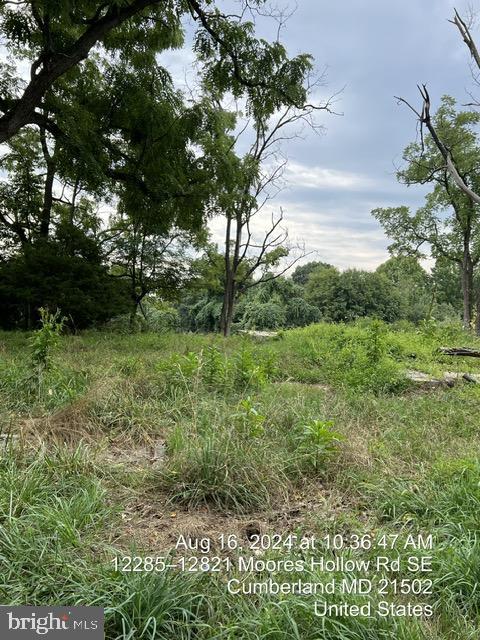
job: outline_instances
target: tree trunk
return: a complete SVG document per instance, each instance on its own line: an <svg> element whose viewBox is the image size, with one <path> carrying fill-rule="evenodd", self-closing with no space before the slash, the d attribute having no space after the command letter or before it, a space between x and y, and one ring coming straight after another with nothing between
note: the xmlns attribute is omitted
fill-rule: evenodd
<svg viewBox="0 0 480 640"><path fill-rule="evenodd" d="M137 313L137 307L138 305L136 301L135 301L130 313L129 320L129 329L131 333L135 333L135 321Z"/></svg>
<svg viewBox="0 0 480 640"><path fill-rule="evenodd" d="M475 328L475 332L477 336L480 336L480 290L477 289L476 294L476 309Z"/></svg>
<svg viewBox="0 0 480 640"><path fill-rule="evenodd" d="M243 224L241 210L235 214L235 224L236 224L234 245L233 250L233 255L231 258L231 228L232 218L228 216L227 223L225 247L225 264L226 274L222 309L220 323L220 327L222 334L226 337L230 336L234 314L235 302L237 291L237 277L241 261L240 254Z"/></svg>
<svg viewBox="0 0 480 640"><path fill-rule="evenodd" d="M40 237L48 240L50 229L53 201L53 187L56 169L54 157L49 153L46 137L45 129L41 127L40 132L41 145L47 170L45 179L43 203L40 222L39 233Z"/></svg>
<svg viewBox="0 0 480 640"><path fill-rule="evenodd" d="M233 273L230 272L227 277L224 293L222 309L220 321L220 328L224 337L230 336L231 332L231 326L233 321L235 301L236 291L236 282Z"/></svg>
<svg viewBox="0 0 480 640"><path fill-rule="evenodd" d="M232 218L227 214L227 222L225 236L225 252L224 256L225 270L225 279L222 308L220 319L220 332L226 337L230 336L231 324L227 319L232 316L229 310L231 297L231 292L234 282L233 280L234 276L232 269L230 254L231 228Z"/></svg>
<svg viewBox="0 0 480 640"><path fill-rule="evenodd" d="M53 166L50 163L47 168L47 173L45 181L44 194L44 200L42 210L39 232L41 238L48 239L50 230L51 215L53 200L53 186L55 171Z"/></svg>
<svg viewBox="0 0 480 640"><path fill-rule="evenodd" d="M92 21L76 41L62 51L50 54L44 64L40 64L41 57L37 58L32 69L36 73L32 72L30 80L23 93L18 99L12 101L12 107L0 117L0 142L6 142L16 134L26 124L36 124L43 123L44 119L36 110L41 104L46 93L57 79L79 63L87 58L91 49L114 29L151 6L159 5L161 0L133 0L129 5L120 7L123 3L112 3L112 7L103 15ZM110 2L103 5L108 6Z"/></svg>
<svg viewBox="0 0 480 640"><path fill-rule="evenodd" d="M473 276L473 264L469 249L469 238L466 238L464 244L464 250L462 264L462 281L463 303L463 324L465 329L470 329L472 316L472 298Z"/></svg>

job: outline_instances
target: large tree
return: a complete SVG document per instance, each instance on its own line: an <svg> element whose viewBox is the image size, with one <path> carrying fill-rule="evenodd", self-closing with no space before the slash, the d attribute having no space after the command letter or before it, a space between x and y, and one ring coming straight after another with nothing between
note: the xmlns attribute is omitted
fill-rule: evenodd
<svg viewBox="0 0 480 640"><path fill-rule="evenodd" d="M111 268L111 275L126 283L130 301L130 330L134 329L138 308L145 315L143 300L153 293L162 300L172 300L189 279L190 273L189 264L191 260L189 250L198 248L204 239L202 232L193 233L170 227L167 234L157 223L154 216L149 219L128 216L124 211L112 218L109 229L104 232L108 258Z"/></svg>
<svg viewBox="0 0 480 640"><path fill-rule="evenodd" d="M424 206L412 214L407 207L380 208L371 212L381 223L387 234L393 241L391 249L394 253L418 255L424 247L429 247L435 259L441 257L457 264L461 272L463 299L463 319L465 327L470 327L472 316L474 270L480 260L480 209L473 199L460 188L445 164L443 156L432 136L428 133L424 139L408 146L403 155L406 165L397 174L399 180L406 184L432 184L432 191L426 196ZM476 127L480 121L480 114L472 111L457 111L453 98L445 96L433 120L433 126L456 158L456 166L464 184L472 191L480 190L480 174L478 170L478 160L480 153Z"/></svg>
<svg viewBox="0 0 480 640"><path fill-rule="evenodd" d="M325 320L336 322L352 321L358 318L367 316L380 318L386 321L394 321L400 317L400 301L398 295L392 288L392 283L384 274L353 269L340 272L334 267L328 265L319 267L311 273L305 288L306 300L311 304L319 309Z"/></svg>
<svg viewBox="0 0 480 640"><path fill-rule="evenodd" d="M239 17L223 14L219 8L209 0L86 0L80 3L69 0L20 0L0 3L0 29L6 49L15 57L30 64L30 76L26 80L13 64L2 65L0 105L0 142L7 141L28 123L42 126L58 134L60 130L51 113L46 113L44 107L45 98L58 80L78 68L95 51L104 50L111 59L145 64L153 63L157 54L167 49L180 46L183 41L182 19L189 16L198 24L196 50L214 81L237 94L247 91L252 99L265 91L272 105L286 99L295 105L301 97L294 86L279 86L277 78L305 64L302 56L289 60L276 42L270 43L256 38L251 24L243 19L243 11ZM264 4L264 0L256 0L248 6L255 8ZM261 64L262 74L257 73ZM72 132L63 131L67 136Z"/></svg>

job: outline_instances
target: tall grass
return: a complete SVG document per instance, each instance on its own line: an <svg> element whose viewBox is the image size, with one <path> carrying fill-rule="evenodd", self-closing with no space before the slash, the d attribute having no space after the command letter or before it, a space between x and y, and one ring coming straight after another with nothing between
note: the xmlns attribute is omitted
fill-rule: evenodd
<svg viewBox="0 0 480 640"><path fill-rule="evenodd" d="M413 392L405 383L405 371L412 368L438 375L445 370L478 371L479 362L447 359L437 347L452 344L479 346L478 340L452 326L390 327L366 320L353 325L321 325L285 332L281 340L259 345L242 336L224 340L211 336L173 334L126 336L91 332L78 336L61 336L41 386L32 377L32 352L25 334L0 334L0 424L11 440L0 439L0 599L11 604L96 604L106 607L107 639L284 640L294 637L303 640L366 640L394 638L405 640L472 640L479 635L480 595L479 506L480 394L474 384L426 393ZM114 571L111 562L119 532L125 527L120 513L131 502L147 507L153 504L169 513L180 505L194 520L199 512L242 520L277 518L271 526L301 533L350 532L433 533L434 618L429 620L342 618L320 619L313 614L313 598L294 596L232 596L226 592L224 577L182 574L128 574ZM165 443L166 454L160 465L140 472L128 466L128 448L158 441ZM95 446L125 448L123 462L110 467ZM53 445L43 423L60 426L57 439L68 444ZM77 446L84 426L94 446ZM138 525L138 552L146 542ZM321 582L326 576L313 574L307 578ZM291 581L291 575L278 574L276 579Z"/></svg>

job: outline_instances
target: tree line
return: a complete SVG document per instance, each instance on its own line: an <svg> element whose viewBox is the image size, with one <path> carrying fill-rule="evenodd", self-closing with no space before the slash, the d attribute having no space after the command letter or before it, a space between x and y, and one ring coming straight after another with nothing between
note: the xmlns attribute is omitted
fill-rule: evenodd
<svg viewBox="0 0 480 640"><path fill-rule="evenodd" d="M420 116L428 131L406 149L399 179L406 184L433 184L424 206L413 215L406 207L378 209L373 212L391 238L393 259L372 273L351 270L341 273L334 266L313 262L294 268L306 252L289 241L282 208L272 214L272 203L280 190L287 160L282 153L282 142L297 136L301 127L319 128L318 113L333 113L333 98L319 102L316 91L325 80L308 53L290 57L280 38L286 16L273 8L269 16L278 24L278 37L270 42L256 35L255 16L265 13L266 0L244 3L240 14L224 13L213 0L134 0L73 3L69 0L23 0L0 4L0 28L9 58L0 67L0 139L3 143L0 189L0 327L32 329L39 320L41 308L61 309L72 329L103 325L116 317L125 317L130 328L163 309L170 319L189 329L218 330L227 336L235 325L250 327L302 326L321 318L337 322L371 314L389 321L456 314L461 291L464 324L469 327L475 314L480 332L480 289L476 284L480 250L478 246L477 110L461 110L446 96L434 117L424 109ZM191 94L179 90L161 60L161 54L184 46L186 24L194 25L193 47L199 84ZM220 249L210 243L208 224L213 217L222 219L225 243ZM426 247L436 262L430 275L417 262ZM456 27L470 36L469 26L456 14Z"/></svg>

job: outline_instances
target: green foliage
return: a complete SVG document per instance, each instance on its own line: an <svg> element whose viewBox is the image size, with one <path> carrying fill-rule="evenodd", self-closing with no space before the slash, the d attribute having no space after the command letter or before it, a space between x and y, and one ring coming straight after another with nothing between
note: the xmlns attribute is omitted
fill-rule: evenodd
<svg viewBox="0 0 480 640"><path fill-rule="evenodd" d="M391 322L398 318L400 314L400 302L388 279L381 274L352 269L341 273L332 267L320 267L312 272L306 286L306 300L320 310L323 318L336 322L345 321L351 321L364 316L376 317Z"/></svg>
<svg viewBox="0 0 480 640"><path fill-rule="evenodd" d="M465 616L477 617L480 610L480 598L478 592L478 580L480 576L480 565L478 561L480 546L476 534L479 524L480 491L480 467L477 459L442 459L427 475L414 481L403 478L390 481L383 486L376 488L374 499L383 518L401 523L405 527L418 527L434 536L435 542L433 553L436 589L439 596L438 609L443 607L451 612L459 609Z"/></svg>
<svg viewBox="0 0 480 640"><path fill-rule="evenodd" d="M320 314L318 308L310 304L304 299L302 288L289 279L279 277L251 288L247 294L241 299L238 305L236 318L238 326L249 329L275 329L308 325L319 320Z"/></svg>
<svg viewBox="0 0 480 640"><path fill-rule="evenodd" d="M130 574L113 571L111 563L105 560L112 552L107 547L105 532L115 518L115 509L106 498L106 491L100 471L91 461L90 453L82 447L70 452L54 447L49 453L41 452L37 459L12 449L2 453L0 463L0 546L5 567L0 578L0 595L3 601L17 606L27 601L34 605L44 606L61 600L66 606L81 603L107 602L105 628L107 638L118 638L139 628L168 638L182 633L195 618L202 600L192 581L172 574ZM92 553L93 548L105 555L101 559Z"/></svg>
<svg viewBox="0 0 480 640"><path fill-rule="evenodd" d="M257 436L231 433L229 429L218 425L216 429L197 436L185 434L179 442L177 437L175 450L171 450L165 467L161 474L162 483L168 488L172 501L193 507L208 504L220 509L233 509L239 513L243 513L268 506L274 496L285 490L286 480L282 466L282 460L272 455L265 443L260 443Z"/></svg>
<svg viewBox="0 0 480 640"><path fill-rule="evenodd" d="M39 308L41 326L34 334L31 339L32 362L35 368L40 371L45 371L50 369L52 365L53 350L58 346L59 340L66 318L60 315L60 311L58 308L55 313L50 313L48 309Z"/></svg>
<svg viewBox="0 0 480 640"><path fill-rule="evenodd" d="M405 368L439 372L456 365L438 352L438 345L453 343L478 347L478 338L456 326L436 322L428 332L404 322L389 326L364 318L353 325L320 324L284 332L283 340L255 344L256 362L266 362L272 353L280 365L259 388L224 390L224 375L232 381L241 350L254 350L248 339L236 336L224 341L208 336L175 333L124 335L96 332L63 336L59 343L59 371L79 374L87 368L89 388L67 408L26 399L24 378L11 387L7 377L32 371L28 343L23 333L1 333L0 423L11 438L6 446L0 442L0 544L6 568L0 577L0 596L7 602L93 604L106 601L106 637L112 639L139 631L167 638L212 640L220 635L266 640L272 637L317 640L319 619L312 610L317 596L259 594L254 597L228 594L221 576L177 572L133 573L114 572L111 561L114 555L150 555L150 532L160 514L165 528L155 545L157 555L165 555L184 519L210 537L210 526L225 533L238 530L240 543L245 546L244 523L259 520L267 533L284 532L323 538L326 532L400 536L395 548L381 551L393 559L418 555L402 546L408 534L434 535L432 558L433 595L410 596L412 603L427 602L434 607L433 619L326 617L324 631L337 639L472 640L478 635L479 525L478 415L480 400L476 386L466 384L425 393L384 393L381 388L347 387L347 371L338 353L350 348L366 367L377 368L387 359ZM85 427L100 440L79 449L49 445L33 448L39 433L58 424L76 434ZM166 390L155 367L160 353L165 361L177 354L185 372L185 382ZM167 445L160 465L137 461L138 452L159 439ZM299 557L286 550L265 552L264 559ZM324 583L326 573L306 571L304 580ZM479 364L473 359L457 366L476 373ZM292 573L277 571L274 580L291 583ZM17 429L23 429L22 448L14 446ZM366 560L378 556L378 548L361 552ZM346 594L348 604L364 602L353 594ZM24 428L30 424L36 429L33 442ZM404 600L390 593L385 599L400 604ZM112 536L123 541L121 550L113 547ZM335 555L322 547L322 555L331 560ZM191 512L177 511L177 505L189 505ZM126 549L134 531L135 546Z"/></svg>
<svg viewBox="0 0 480 640"><path fill-rule="evenodd" d="M297 267L293 272L291 277L293 282L298 285L305 286L309 280L310 276L315 270L324 268L322 269L334 268L333 266L327 263L317 261L313 261L301 265Z"/></svg>
<svg viewBox="0 0 480 640"><path fill-rule="evenodd" d="M240 389L261 388L272 378L276 371L276 359L273 352L269 352L263 353L260 357L254 350L247 348L243 348L234 356L233 362L235 386Z"/></svg>
<svg viewBox="0 0 480 640"><path fill-rule="evenodd" d="M274 302L267 302L263 303L255 301L245 303L242 320L242 324L245 328L262 329L277 329L286 325L286 315L285 310L281 305Z"/></svg>
<svg viewBox="0 0 480 640"><path fill-rule="evenodd" d="M443 272L449 262L452 269L463 267L465 304L464 321L468 320L472 306L471 293L473 289L473 271L480 261L480 245L478 241L480 226L478 212L467 195L458 188L448 172L443 179L438 180L438 168L444 161L432 137L428 133L424 143L415 142L407 146L403 155L406 165L397 174L398 180L408 185L432 183L432 190L426 195L424 205L414 212L405 206L374 209L372 213L380 223L391 240L390 250L396 255L423 257L425 249L431 252L432 257L441 263ZM454 98L443 96L441 104L432 120L439 137L450 151L466 185L475 192L480 187L477 165L480 148L478 137L479 114L472 111L458 111ZM455 292L451 291L447 302L458 308L460 285Z"/></svg>
<svg viewBox="0 0 480 640"><path fill-rule="evenodd" d="M240 410L238 414L234 414L232 418L241 420L242 428L245 430L249 437L255 437L262 436L265 430L264 425L266 420L266 416L259 412L253 400L249 396L240 402L239 408Z"/></svg>
<svg viewBox="0 0 480 640"><path fill-rule="evenodd" d="M444 297L440 300L438 294L437 281L422 268L417 257L400 255L391 258L377 268L376 272L387 277L395 289L400 306L399 316L412 322L417 323L431 316L440 319L452 316L453 308L448 309L448 302ZM455 296L449 300L454 302Z"/></svg>
<svg viewBox="0 0 480 640"><path fill-rule="evenodd" d="M178 310L170 304L165 302L158 302L151 300L142 303L142 312L135 315L134 324L134 329L137 328L142 332L150 332L160 334L180 330L180 316ZM123 333L132 333L132 321L131 314L125 314L112 318L105 326L105 328L114 332Z"/></svg>
<svg viewBox="0 0 480 640"><path fill-rule="evenodd" d="M325 463L337 450L338 446L345 438L341 433L333 430L334 422L315 419L301 426L301 429L298 436L298 444L300 452L302 456L302 468L308 470L309 466L317 473L320 469L321 463Z"/></svg>
<svg viewBox="0 0 480 640"><path fill-rule="evenodd" d="M366 346L366 352L369 363L374 366L380 362L386 351L384 338L385 334L385 325L380 321L375 319L371 321L367 327Z"/></svg>
<svg viewBox="0 0 480 640"><path fill-rule="evenodd" d="M172 390L180 386L184 387L205 385L210 388L222 391L257 389L262 388L275 373L275 359L273 353L266 353L259 357L251 349L243 348L230 357L223 353L215 345L199 352L190 352L182 356L175 354L168 359L159 363L157 367L167 388Z"/></svg>
<svg viewBox="0 0 480 640"><path fill-rule="evenodd" d="M81 234L82 238L70 237L71 242L67 241L64 237L54 241L42 242L26 247L24 252L0 264L0 324L5 328L31 328L36 324L39 307L61 308L69 323L74 328L84 328L93 324L99 324L127 309L128 298L121 283L109 277L93 242Z"/></svg>
<svg viewBox="0 0 480 640"><path fill-rule="evenodd" d="M408 353L408 346L399 346L383 323L375 319L361 319L354 325L338 325L320 324L286 333L283 339L277 348L289 354L290 358L295 353L299 360L290 362L295 371L295 378L305 382L321 382L358 390L371 391L378 394L400 392L407 384L403 371L412 365L407 362L402 367L399 362L404 353Z"/></svg>

